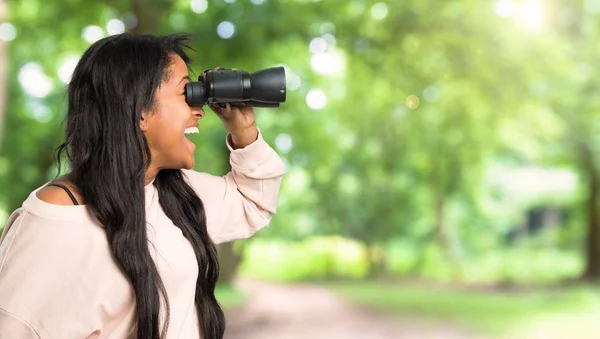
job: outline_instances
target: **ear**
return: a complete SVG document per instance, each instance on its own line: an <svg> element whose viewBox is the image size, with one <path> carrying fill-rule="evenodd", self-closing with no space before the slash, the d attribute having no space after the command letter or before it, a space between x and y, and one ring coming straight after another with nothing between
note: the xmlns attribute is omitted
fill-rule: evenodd
<svg viewBox="0 0 600 339"><path fill-rule="evenodd" d="M149 116L146 112L142 112L139 123L140 125L140 129L143 131L141 132L145 132L148 130L149 126Z"/></svg>

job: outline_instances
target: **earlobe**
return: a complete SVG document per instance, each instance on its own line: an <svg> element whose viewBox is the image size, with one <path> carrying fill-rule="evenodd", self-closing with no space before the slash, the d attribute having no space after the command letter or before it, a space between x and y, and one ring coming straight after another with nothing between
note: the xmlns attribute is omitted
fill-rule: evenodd
<svg viewBox="0 0 600 339"><path fill-rule="evenodd" d="M139 125L142 132L146 132L148 128L148 120L145 114L141 114Z"/></svg>

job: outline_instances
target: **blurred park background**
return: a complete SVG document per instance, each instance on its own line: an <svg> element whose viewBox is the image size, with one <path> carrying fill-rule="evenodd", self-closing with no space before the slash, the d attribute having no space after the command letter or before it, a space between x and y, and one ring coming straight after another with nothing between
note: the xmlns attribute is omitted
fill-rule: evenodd
<svg viewBox="0 0 600 339"><path fill-rule="evenodd" d="M228 313L228 338L600 338L600 137L600 0L101 0L0 0L0 225L29 193L55 176L54 151L61 141L66 107L65 87L80 55L93 42L105 36L125 32L161 34L188 32L194 36L193 76L216 66L250 70L282 65L287 69L288 101L277 109L256 109L258 123L267 141L284 157L289 170L283 184L279 210L270 227L250 239L220 246L222 273L218 294ZM197 170L224 175L228 162L223 129L217 117L210 115L201 122L197 143Z"/></svg>

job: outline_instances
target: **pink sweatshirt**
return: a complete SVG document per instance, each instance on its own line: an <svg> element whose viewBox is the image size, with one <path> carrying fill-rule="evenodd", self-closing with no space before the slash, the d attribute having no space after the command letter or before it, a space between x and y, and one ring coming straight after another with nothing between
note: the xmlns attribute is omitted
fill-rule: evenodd
<svg viewBox="0 0 600 339"><path fill-rule="evenodd" d="M132 288L112 258L107 239L102 227L89 213L85 206L60 206L47 203L37 198L36 193L41 187L31 193L22 206L11 215L0 240L0 339L79 339L88 338L117 339L134 338L135 302ZM208 231L214 242L219 243L248 237L268 225L276 210L281 180L285 171L284 162L259 134L258 140L242 149L233 150L228 142L232 171L223 177L184 170L190 183L205 205ZM159 206L157 190L150 184L145 187L147 228L151 252L167 291L171 312L167 339L200 339L194 296L198 269L193 249L178 227L174 226ZM161 310L161 326L165 315Z"/></svg>

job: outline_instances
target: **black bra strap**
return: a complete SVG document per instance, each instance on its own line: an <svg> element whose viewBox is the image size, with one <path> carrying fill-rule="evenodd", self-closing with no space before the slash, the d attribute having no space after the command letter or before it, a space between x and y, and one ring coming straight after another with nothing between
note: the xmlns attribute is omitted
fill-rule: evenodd
<svg viewBox="0 0 600 339"><path fill-rule="evenodd" d="M70 198L74 204L75 205L79 205L78 201L76 199L70 190L65 186L60 184L51 183L47 185L50 186L54 186L59 187L66 191Z"/></svg>

